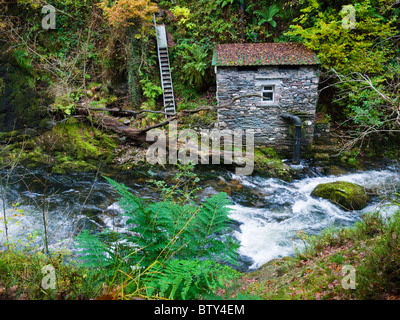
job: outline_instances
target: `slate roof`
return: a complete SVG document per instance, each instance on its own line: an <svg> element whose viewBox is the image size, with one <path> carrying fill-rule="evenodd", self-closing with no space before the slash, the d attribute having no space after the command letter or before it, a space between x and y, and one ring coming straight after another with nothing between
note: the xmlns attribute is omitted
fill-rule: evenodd
<svg viewBox="0 0 400 320"><path fill-rule="evenodd" d="M317 65L321 64L316 54L300 43L249 43L247 44L217 44L215 47L212 62L212 66L257 66L280 65Z"/></svg>

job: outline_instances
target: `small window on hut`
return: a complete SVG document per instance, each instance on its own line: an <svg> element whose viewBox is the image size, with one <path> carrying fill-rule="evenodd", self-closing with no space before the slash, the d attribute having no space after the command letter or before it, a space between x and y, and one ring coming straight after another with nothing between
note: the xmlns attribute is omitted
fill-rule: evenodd
<svg viewBox="0 0 400 320"><path fill-rule="evenodd" d="M262 97L262 101L265 102L273 102L274 100L274 86L270 85L266 86L263 86Z"/></svg>

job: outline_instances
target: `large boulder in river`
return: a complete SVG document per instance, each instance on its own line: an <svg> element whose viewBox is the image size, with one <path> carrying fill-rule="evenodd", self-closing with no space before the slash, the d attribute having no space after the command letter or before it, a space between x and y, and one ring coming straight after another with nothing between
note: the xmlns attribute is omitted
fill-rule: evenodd
<svg viewBox="0 0 400 320"><path fill-rule="evenodd" d="M320 197L328 200L333 203L338 205L346 210L360 210L364 208L368 203L370 199L366 193L364 188L357 184L348 182L340 181L335 182L327 183L317 185L312 192L310 196Z"/></svg>

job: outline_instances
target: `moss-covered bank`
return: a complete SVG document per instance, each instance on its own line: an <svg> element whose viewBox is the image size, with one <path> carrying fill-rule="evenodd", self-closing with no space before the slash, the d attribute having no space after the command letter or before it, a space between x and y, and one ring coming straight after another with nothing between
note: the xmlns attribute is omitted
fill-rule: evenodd
<svg viewBox="0 0 400 320"><path fill-rule="evenodd" d="M50 168L52 173L65 173L77 171L82 172L96 171L99 167L103 168L113 163L116 151L120 141L116 136L102 131L95 127L86 125L77 121L76 119L71 118L56 125L50 130L41 134L27 135L26 131L22 132L14 132L2 133L0 136L0 141L3 145L0 155L0 159L5 166L16 162L29 168L33 168L46 166Z"/></svg>

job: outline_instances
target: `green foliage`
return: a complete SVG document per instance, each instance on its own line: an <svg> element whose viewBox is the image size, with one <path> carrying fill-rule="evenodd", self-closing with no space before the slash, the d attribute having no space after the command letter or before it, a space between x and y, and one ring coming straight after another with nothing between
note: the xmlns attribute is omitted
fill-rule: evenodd
<svg viewBox="0 0 400 320"><path fill-rule="evenodd" d="M382 227L376 230L377 234L376 241L372 249L358 269L358 278L359 279L358 288L359 294L366 298L381 298L383 293L390 294L394 294L398 295L400 291L400 212L388 218L386 222L382 217L379 222Z"/></svg>
<svg viewBox="0 0 400 320"><path fill-rule="evenodd" d="M77 265L67 257L66 253L58 252L52 258L40 252L27 252L11 249L0 252L0 300L59 300L92 299L97 296L101 288L99 284L96 284L96 278L89 274L88 270ZM43 289L41 285L44 275L41 268L49 264L54 267L56 274L56 290L48 289Z"/></svg>
<svg viewBox="0 0 400 320"><path fill-rule="evenodd" d="M129 230L135 234L141 235L134 239L136 247L143 248L137 255L145 266L158 259L167 260L173 257L184 257L214 259L235 264L235 257L237 245L234 239L226 233L230 229L228 216L229 212L227 206L229 202L225 193L220 193L204 200L202 204L198 206L191 204L184 204L166 200L161 202L153 203L147 203L131 194L128 189L112 180L107 179L122 197L120 201L121 208L125 210L125 214L128 218L127 224L130 226Z"/></svg>
<svg viewBox="0 0 400 320"><path fill-rule="evenodd" d="M107 246L96 237L91 236L88 230L83 230L75 239L78 247L83 249L79 253L85 256L85 261L84 266L89 267L98 267L101 269L105 268L113 264L114 260L112 257L113 253Z"/></svg>
<svg viewBox="0 0 400 320"><path fill-rule="evenodd" d="M195 44L184 44L180 45L177 49L176 56L179 56L183 67L179 69L178 73L181 81L189 86L193 87L197 90L201 90L206 82L205 80L206 74L209 69L211 64L210 59L209 53L207 47L203 45L194 43Z"/></svg>
<svg viewBox="0 0 400 320"><path fill-rule="evenodd" d="M190 28L190 26L187 26L186 23L190 18L191 13L189 8L184 7L180 6L176 6L172 8L171 7L171 11L174 15L175 16L179 18L178 24L181 25L185 25L185 26Z"/></svg>
<svg viewBox="0 0 400 320"><path fill-rule="evenodd" d="M230 211L227 206L229 202L226 193L220 193L206 199L197 206L185 193L185 184L178 184L171 189L164 185L158 184L163 188L164 201L154 202L139 198L132 194L127 187L111 179L106 178L120 196L119 203L127 219L128 234L116 233L109 233L97 235L90 235L87 231L77 238L77 246L84 249L81 259L87 261L88 265L95 266L106 270L104 277L113 275L112 281L117 281L122 273L130 279L137 279L126 284L126 289L131 293L145 292L146 296L166 297L172 299L191 299L214 290L226 280L232 279L237 274L230 267L219 265L223 263L237 264L237 254L238 242L232 237L232 226L228 215ZM184 181L193 178L193 174L179 172L175 178L179 181ZM178 186L183 186L183 193L177 190Z"/></svg>
<svg viewBox="0 0 400 320"><path fill-rule="evenodd" d="M376 130L390 130L394 121L389 121L396 104L397 96L392 94L393 88L391 81L394 75L392 65L397 65L395 58L397 54L392 39L396 36L398 26L396 22L398 14L391 6L392 2L388 0L358 0L353 2L355 25L351 28L346 28L346 21L349 17L350 12L339 3L327 5L325 1L313 0L302 0L301 15L295 19L286 35L291 37L292 41L301 41L308 47L316 52L324 68L329 71L331 79L328 85L337 88L333 101L333 108L347 118L352 119L358 130L364 132L372 127Z"/></svg>
<svg viewBox="0 0 400 320"><path fill-rule="evenodd" d="M232 5L235 0L217 0L216 3L222 7L220 8L224 8L226 5L230 4Z"/></svg>
<svg viewBox="0 0 400 320"><path fill-rule="evenodd" d="M347 74L350 72L362 72L360 73L382 71L384 63L387 61L389 52L387 44L383 46L374 47L377 41L383 41L394 35L393 19L387 18L377 14L375 6L377 1L371 0L358 0L353 3L356 14L356 29L347 29L342 27L343 14L340 6L323 6L322 1L314 0L304 0L300 2L303 4L302 15L294 21L296 24L291 26L291 30L286 35L299 36L309 48L316 51L324 67L328 69L332 68L343 74Z"/></svg>
<svg viewBox="0 0 400 320"><path fill-rule="evenodd" d="M29 73L27 74L33 75L34 71L32 63L32 58L26 50L22 48L17 49L13 51L13 56L17 64L23 71Z"/></svg>
<svg viewBox="0 0 400 320"><path fill-rule="evenodd" d="M148 76L145 78L140 80L139 83L141 84L142 90L143 95L148 98L148 99L147 103L151 110L155 108L156 100L163 92L162 88L158 85L153 83L149 78Z"/></svg>
<svg viewBox="0 0 400 320"><path fill-rule="evenodd" d="M215 262L206 260L172 260L164 267L160 266L154 270L154 275L149 282L147 288L147 292L148 296L152 296L156 288L159 288L161 292L160 297L170 299L195 299L199 297L199 293L206 294L224 286L227 280L232 280L238 276L238 272L229 267L217 264ZM207 287L207 291L203 290Z"/></svg>
<svg viewBox="0 0 400 320"><path fill-rule="evenodd" d="M258 25L262 25L266 23L270 24L274 29L277 25L276 20L275 22L274 18L279 12L280 11L278 5L274 4L270 5L271 6L266 7L261 10L256 10L252 12L257 16L258 20ZM250 10L252 6L249 6L247 10Z"/></svg>
<svg viewBox="0 0 400 320"><path fill-rule="evenodd" d="M162 89L160 86L153 84L147 77L144 79L140 80L140 84L141 83L144 96L145 96L150 99L155 99L160 95L162 94Z"/></svg>

